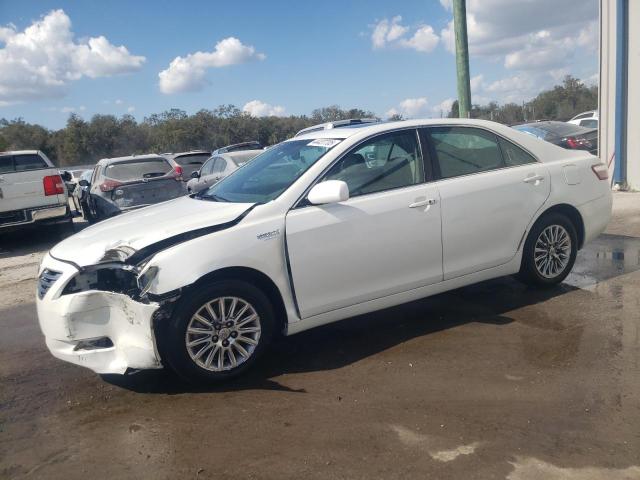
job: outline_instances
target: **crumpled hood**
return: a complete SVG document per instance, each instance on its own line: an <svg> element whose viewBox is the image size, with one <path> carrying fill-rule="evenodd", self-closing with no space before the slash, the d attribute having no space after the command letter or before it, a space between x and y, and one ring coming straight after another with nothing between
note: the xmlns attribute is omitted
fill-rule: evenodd
<svg viewBox="0 0 640 480"><path fill-rule="evenodd" d="M231 203L200 200L185 196L177 199L125 213L91 226L57 244L50 252L52 256L60 260L70 261L81 267L93 265L101 261L106 252L117 247L127 247L136 251L179 235L235 221L254 205L250 203Z"/></svg>

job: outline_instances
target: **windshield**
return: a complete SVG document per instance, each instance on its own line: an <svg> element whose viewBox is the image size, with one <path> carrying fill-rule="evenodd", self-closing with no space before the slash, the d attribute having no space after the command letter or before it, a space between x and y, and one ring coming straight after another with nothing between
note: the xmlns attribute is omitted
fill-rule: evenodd
<svg viewBox="0 0 640 480"><path fill-rule="evenodd" d="M210 200L243 203L265 203L271 201L283 192L311 166L333 147L339 143L341 139L323 139L311 140L307 139L283 142L270 148L259 155L242 167L213 186L195 197Z"/></svg>

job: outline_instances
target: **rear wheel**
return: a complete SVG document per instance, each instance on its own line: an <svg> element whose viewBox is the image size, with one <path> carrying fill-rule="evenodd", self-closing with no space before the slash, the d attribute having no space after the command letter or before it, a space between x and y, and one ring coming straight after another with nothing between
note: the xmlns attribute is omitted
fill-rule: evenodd
<svg viewBox="0 0 640 480"><path fill-rule="evenodd" d="M570 272L574 264L577 252L577 236L575 228L571 221L564 215L557 213L552 213L544 216L535 223L528 236L524 246L522 264L519 276L526 283L538 286L551 286L562 282Z"/></svg>
<svg viewBox="0 0 640 480"><path fill-rule="evenodd" d="M216 381L225 380L237 376L249 368L257 360L271 340L274 322L273 308L264 293L252 285L238 280L228 280L216 282L187 294L181 301L164 333L165 357L169 366L181 376L191 381Z"/></svg>

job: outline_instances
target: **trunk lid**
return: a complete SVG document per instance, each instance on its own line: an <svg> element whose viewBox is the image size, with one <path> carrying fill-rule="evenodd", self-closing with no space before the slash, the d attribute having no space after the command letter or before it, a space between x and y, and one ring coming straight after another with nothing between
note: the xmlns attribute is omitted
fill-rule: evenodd
<svg viewBox="0 0 640 480"><path fill-rule="evenodd" d="M113 201L120 209L125 210L129 208L144 206L166 201L183 195L185 192L182 182L178 181L171 177L164 177L155 179L145 179L141 181L129 182L116 187L112 192L111 196Z"/></svg>

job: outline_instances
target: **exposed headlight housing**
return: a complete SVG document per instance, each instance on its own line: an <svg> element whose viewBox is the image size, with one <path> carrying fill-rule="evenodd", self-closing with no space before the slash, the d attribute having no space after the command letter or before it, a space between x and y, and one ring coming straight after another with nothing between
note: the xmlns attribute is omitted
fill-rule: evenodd
<svg viewBox="0 0 640 480"><path fill-rule="evenodd" d="M139 294L140 296L144 296L149 290L153 282L156 278L159 270L159 268L155 266L149 266L146 268L144 268L142 272L138 275L137 280L137 284L140 291Z"/></svg>

